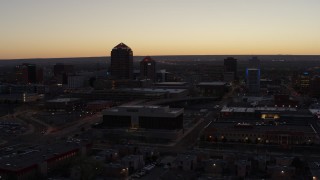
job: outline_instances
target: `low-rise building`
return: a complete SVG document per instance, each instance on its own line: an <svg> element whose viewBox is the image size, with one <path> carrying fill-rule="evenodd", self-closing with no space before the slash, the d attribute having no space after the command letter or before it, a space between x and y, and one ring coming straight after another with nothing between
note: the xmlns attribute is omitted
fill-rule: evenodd
<svg viewBox="0 0 320 180"><path fill-rule="evenodd" d="M226 82L222 82L218 81L216 82L202 82L197 85L197 86L199 89L200 95L205 96L210 96L221 97L228 91L227 84Z"/></svg>
<svg viewBox="0 0 320 180"><path fill-rule="evenodd" d="M69 75L68 78L67 82L68 82L67 88L68 87L70 89L80 88L84 86L85 77L84 76L76 75Z"/></svg>
<svg viewBox="0 0 320 180"><path fill-rule="evenodd" d="M169 108L169 106L164 107L158 106L140 106L137 105L133 106L120 106L116 107L103 111L103 125L108 128L131 128L154 129L183 129L183 114L184 110L179 108Z"/></svg>
<svg viewBox="0 0 320 180"><path fill-rule="evenodd" d="M142 155L130 155L123 157L121 160L121 164L127 167L128 167L129 171L129 173L131 173L137 170L142 168L145 164L144 160Z"/></svg>
<svg viewBox="0 0 320 180"><path fill-rule="evenodd" d="M98 159L100 159L104 162L114 162L118 160L119 160L119 154L118 150L114 149L106 149L102 151L97 154L97 157L101 157Z"/></svg>
<svg viewBox="0 0 320 180"><path fill-rule="evenodd" d="M78 156L82 156L86 155L92 144L85 143L73 142L65 142L63 143L58 143L47 145L26 147L22 149L17 149L11 150L5 149L5 152L1 152L0 165L0 174L1 178L6 179L17 179L22 180L35 179L39 178L44 177L53 170L60 167L69 160L73 158Z"/></svg>
<svg viewBox="0 0 320 180"><path fill-rule="evenodd" d="M150 160L152 160L152 158L157 157L159 156L159 152L156 148L150 147L140 147L138 151L138 154L143 155L145 161Z"/></svg>
<svg viewBox="0 0 320 180"><path fill-rule="evenodd" d="M207 159L209 160L205 160L202 162L204 169L205 173L210 174L221 176L222 176L223 172L227 166L227 161L226 161L222 159Z"/></svg>
<svg viewBox="0 0 320 180"><path fill-rule="evenodd" d="M173 163L173 167L181 170L187 171L191 171L196 169L197 167L197 157L196 155L184 154L179 154Z"/></svg>
<svg viewBox="0 0 320 180"><path fill-rule="evenodd" d="M243 178L249 175L251 170L251 162L246 160L239 160L235 162L237 172L237 176Z"/></svg>
<svg viewBox="0 0 320 180"><path fill-rule="evenodd" d="M96 112L99 112L105 109L112 107L114 103L112 101L108 101L98 100L96 101L94 101L87 103L86 108L88 111Z"/></svg>
<svg viewBox="0 0 320 180"><path fill-rule="evenodd" d="M311 175L310 179L316 180L320 179L320 162L316 161L309 161L308 163L308 167L309 167Z"/></svg>
<svg viewBox="0 0 320 180"><path fill-rule="evenodd" d="M47 110L50 111L70 111L78 109L83 106L81 99L77 98L56 98L58 99L54 99L46 101L45 105Z"/></svg>
<svg viewBox="0 0 320 180"><path fill-rule="evenodd" d="M282 123L307 125L314 120L314 116L309 110L305 109L298 109L295 107L223 107L220 112L221 121L225 122L229 121L234 122L232 121L241 122L255 123L257 122L261 124L277 124Z"/></svg>
<svg viewBox="0 0 320 180"><path fill-rule="evenodd" d="M110 164L105 164L103 167L103 177L107 179L111 178L120 179L126 179L128 177L129 173L129 166L125 165L126 164L116 163L108 163Z"/></svg>
<svg viewBox="0 0 320 180"><path fill-rule="evenodd" d="M189 87L189 83L185 82L157 82L159 83L155 83L154 86L158 89L188 89Z"/></svg>
<svg viewBox="0 0 320 180"><path fill-rule="evenodd" d="M229 123L217 122L205 131L205 136L206 140L214 142L219 141L226 142L224 141L237 142L260 143L285 145L302 144L313 144L311 143L319 144L319 138L317 134L313 128L309 125L254 125L246 123Z"/></svg>
<svg viewBox="0 0 320 180"><path fill-rule="evenodd" d="M282 166L274 165L272 166L268 166L267 168L267 172L272 179L276 179L289 180L294 178L295 172L295 168L290 166Z"/></svg>
<svg viewBox="0 0 320 180"><path fill-rule="evenodd" d="M99 90L84 92L75 92L70 95L75 98L80 98L88 100L111 100L122 101L139 100L143 99L150 100L164 99L173 98L182 98L188 96L189 92L187 89L168 89L148 88L123 88L119 89Z"/></svg>

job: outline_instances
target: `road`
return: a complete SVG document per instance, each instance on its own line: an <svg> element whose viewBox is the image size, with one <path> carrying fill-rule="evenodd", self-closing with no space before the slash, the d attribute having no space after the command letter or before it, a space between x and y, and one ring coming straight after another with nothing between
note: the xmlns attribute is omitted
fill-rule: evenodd
<svg viewBox="0 0 320 180"><path fill-rule="evenodd" d="M22 110L17 113L14 116L25 121L30 124L34 127L33 133L13 138L13 142L33 142L37 143L48 142L65 137L72 136L76 134L80 134L82 128L87 129L91 128L91 125L97 122L101 121L101 113L98 113L92 116L88 116L80 119L75 122L68 125L60 129L53 127L53 126L35 118L34 115L37 111L25 111ZM205 128L215 117L214 117L220 109L211 109L211 110L208 116L203 117L203 120L198 124L187 134L178 142L174 145L165 147L158 147L164 152L178 153L183 152L188 149L192 149L197 143L200 134ZM234 87L221 101L216 103L222 104L226 103L233 94L235 88ZM42 132L45 130L45 133Z"/></svg>
<svg viewBox="0 0 320 180"><path fill-rule="evenodd" d="M72 136L75 134L80 132L82 128L88 129L92 124L101 120L101 113L98 113L91 116L87 116L82 118L75 122L59 129L53 126L35 118L34 115L37 111L20 111L16 113L11 117L25 122L29 125L29 130L25 134L15 137L11 137L6 139L6 143L1 144L1 146L5 146L17 144L22 142L29 143L27 142L34 143L46 143L58 139L65 137Z"/></svg>

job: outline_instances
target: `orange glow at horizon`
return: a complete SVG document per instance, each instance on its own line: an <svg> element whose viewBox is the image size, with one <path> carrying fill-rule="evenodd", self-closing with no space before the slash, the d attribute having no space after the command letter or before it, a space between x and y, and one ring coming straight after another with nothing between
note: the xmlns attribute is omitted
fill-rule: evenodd
<svg viewBox="0 0 320 180"><path fill-rule="evenodd" d="M97 0L91 2L83 0L54 1L32 0L25 2L14 0L3 2L0 7L0 21L2 25L0 31L0 59L37 58L82 57L109 56L113 47L122 42L132 48L134 55L138 56L173 55L268 55L281 54L304 55L320 55L320 4L319 0L310 0L306 2L302 0L271 0L267 1L245 0L241 2L234 0L219 1L215 0L203 0L199 1L189 0L137 0L133 1L129 0L118 1L114 0L103 1Z"/></svg>

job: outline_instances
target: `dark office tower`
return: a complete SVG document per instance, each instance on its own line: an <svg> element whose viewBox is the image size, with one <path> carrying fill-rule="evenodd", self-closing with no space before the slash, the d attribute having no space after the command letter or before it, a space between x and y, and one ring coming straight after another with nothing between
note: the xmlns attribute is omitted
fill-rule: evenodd
<svg viewBox="0 0 320 180"><path fill-rule="evenodd" d="M153 81L155 81L156 72L155 61L148 56L144 58L140 63L140 74L142 79L147 79Z"/></svg>
<svg viewBox="0 0 320 180"><path fill-rule="evenodd" d="M42 83L43 81L43 69L38 67L34 64L23 63L22 65L18 65L15 67L16 75L16 81L19 83L27 84L30 83Z"/></svg>
<svg viewBox="0 0 320 180"><path fill-rule="evenodd" d="M112 49L111 54L111 63L110 70L111 76L112 78L117 80L126 79L132 79L133 77L133 54L132 50L128 46L123 43L120 43Z"/></svg>
<svg viewBox="0 0 320 180"><path fill-rule="evenodd" d="M36 78L37 83L43 83L43 76L44 78L43 68L38 67L37 69Z"/></svg>
<svg viewBox="0 0 320 180"><path fill-rule="evenodd" d="M229 58L224 59L224 63L225 71L228 72L233 72L234 74L234 79L237 79L237 59L236 59L232 57L227 57Z"/></svg>
<svg viewBox="0 0 320 180"><path fill-rule="evenodd" d="M61 63L56 63L58 64L54 65L54 76L56 77L66 73L68 74L69 73L73 73L74 71L74 66L72 65L68 65Z"/></svg>
<svg viewBox="0 0 320 180"><path fill-rule="evenodd" d="M254 68L248 68L246 71L246 80L247 88L249 93L259 93L260 89L260 69Z"/></svg>
<svg viewBox="0 0 320 180"><path fill-rule="evenodd" d="M28 70L26 66L24 65L17 65L15 68L16 81L19 83L22 83L27 84L28 82Z"/></svg>
<svg viewBox="0 0 320 180"><path fill-rule="evenodd" d="M310 96L316 98L320 98L320 85L319 87L320 81L320 76L315 76L311 79L310 86Z"/></svg>
<svg viewBox="0 0 320 180"><path fill-rule="evenodd" d="M260 59L259 61L258 57L251 57L253 58L249 59L248 64L248 68L256 68L260 69Z"/></svg>
<svg viewBox="0 0 320 180"><path fill-rule="evenodd" d="M32 64L26 64L28 73L28 83L36 83L37 81L37 70L36 65Z"/></svg>
<svg viewBox="0 0 320 180"><path fill-rule="evenodd" d="M61 63L56 63L58 64L54 65L54 75L58 82L58 83L67 84L68 74L70 74L74 73L74 66L72 65L68 65Z"/></svg>

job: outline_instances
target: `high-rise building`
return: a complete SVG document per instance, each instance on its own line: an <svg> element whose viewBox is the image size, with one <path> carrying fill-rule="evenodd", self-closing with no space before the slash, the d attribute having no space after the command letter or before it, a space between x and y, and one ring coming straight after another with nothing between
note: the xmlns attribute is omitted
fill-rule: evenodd
<svg viewBox="0 0 320 180"><path fill-rule="evenodd" d="M223 76L225 68L221 65L207 65L203 64L196 70L199 74L201 78L201 82L221 81L223 80Z"/></svg>
<svg viewBox="0 0 320 180"><path fill-rule="evenodd" d="M68 84L68 88L72 89L79 88L83 87L84 86L84 82L85 80L84 76L76 75L68 75L68 81L67 79Z"/></svg>
<svg viewBox="0 0 320 180"><path fill-rule="evenodd" d="M318 76L314 76L311 80L310 85L310 96L313 97L319 98L320 96L320 85L319 87L320 81L320 76L316 75Z"/></svg>
<svg viewBox="0 0 320 180"><path fill-rule="evenodd" d="M227 57L229 58L224 59L224 62L225 72L233 72L234 74L234 79L237 79L237 59L236 59L232 57Z"/></svg>
<svg viewBox="0 0 320 180"><path fill-rule="evenodd" d="M74 66L73 65L69 65L61 63L56 63L58 64L54 65L54 76L58 76L65 73L73 73L74 69Z"/></svg>
<svg viewBox="0 0 320 180"><path fill-rule="evenodd" d="M306 71L306 72L301 73L297 76L299 77L295 77L295 81L296 83L297 89L300 93L307 94L309 92L310 88L310 84L312 76L309 72Z"/></svg>
<svg viewBox="0 0 320 180"><path fill-rule="evenodd" d="M260 90L260 69L256 68L247 68L246 73L246 80L247 88L250 94L251 93L258 93Z"/></svg>
<svg viewBox="0 0 320 180"><path fill-rule="evenodd" d="M148 56L144 58L140 63L140 75L142 79L146 79L148 80L155 81L156 73L156 64L154 60Z"/></svg>
<svg viewBox="0 0 320 180"><path fill-rule="evenodd" d="M24 83L41 83L43 80L43 72L42 68L37 67L35 64L31 64L25 63L24 64L16 66L16 78L17 82Z"/></svg>
<svg viewBox="0 0 320 180"><path fill-rule="evenodd" d="M68 74L70 74L74 73L74 66L72 65L68 65L61 63L56 63L58 64L54 65L54 75L58 82L59 83L63 84L67 84L68 82Z"/></svg>
<svg viewBox="0 0 320 180"><path fill-rule="evenodd" d="M184 108L169 108L169 106L141 106L135 105L131 106L129 105L127 106L120 106L110 109L103 111L103 126L110 128L134 128L151 129L174 130L183 128L183 120Z"/></svg>
<svg viewBox="0 0 320 180"><path fill-rule="evenodd" d="M130 47L129 47L123 43L120 43L112 49L111 54L111 63L110 70L111 76L112 78L117 80L126 79L132 79L133 77L133 53Z"/></svg>
<svg viewBox="0 0 320 180"><path fill-rule="evenodd" d="M39 83L43 83L44 76L44 72L43 68L37 67L36 76L36 82Z"/></svg>
<svg viewBox="0 0 320 180"><path fill-rule="evenodd" d="M36 83L37 81L37 68L35 64L26 64L28 73L28 83Z"/></svg>

